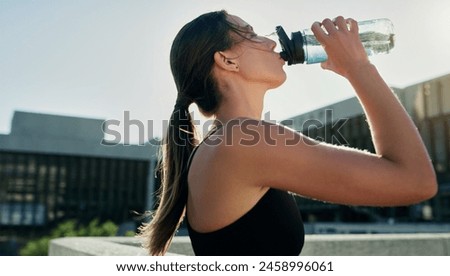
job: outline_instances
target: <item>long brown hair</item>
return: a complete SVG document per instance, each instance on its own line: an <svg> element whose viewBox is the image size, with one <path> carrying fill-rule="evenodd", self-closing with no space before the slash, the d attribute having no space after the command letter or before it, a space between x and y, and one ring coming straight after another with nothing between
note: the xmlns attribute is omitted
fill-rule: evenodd
<svg viewBox="0 0 450 276"><path fill-rule="evenodd" d="M227 12L222 10L203 14L187 24L180 30L173 42L170 54L170 63L178 93L177 100L172 113L166 135L163 141L162 154L162 160L159 167L161 175L162 183L159 193L159 205L150 223L141 227L140 236L144 237L144 247L148 249L151 255L164 255L177 229L182 221L187 200L188 189L187 184L187 161L197 143L194 133L195 129L188 108L191 103L196 103L203 114L209 116L214 114L218 108L221 97L212 73L214 62L214 53L231 48L236 42L232 40L231 31L239 34L243 31L237 26L227 20Z"/></svg>

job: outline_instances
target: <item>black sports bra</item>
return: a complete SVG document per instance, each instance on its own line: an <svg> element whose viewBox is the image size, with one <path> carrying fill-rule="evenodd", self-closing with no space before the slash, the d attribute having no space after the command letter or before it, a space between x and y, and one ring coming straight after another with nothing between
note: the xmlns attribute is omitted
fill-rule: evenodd
<svg viewBox="0 0 450 276"><path fill-rule="evenodd" d="M186 222L190 238L195 255L212 256L278 256L299 255L302 249L304 242L304 229L301 216L293 196L287 192L271 188L265 194L248 212L231 224L215 231L204 233L197 232L190 226L188 217L186 215ZM189 169L192 158L198 147L192 152L188 165Z"/></svg>

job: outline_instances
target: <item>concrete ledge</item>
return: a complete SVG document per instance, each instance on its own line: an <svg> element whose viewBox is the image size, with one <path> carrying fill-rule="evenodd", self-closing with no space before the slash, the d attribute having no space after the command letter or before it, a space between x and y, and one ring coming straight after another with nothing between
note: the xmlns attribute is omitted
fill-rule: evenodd
<svg viewBox="0 0 450 276"><path fill-rule="evenodd" d="M368 234L346 235L307 235L305 238L305 244L301 255L308 256L448 256L450 253L450 234L442 234L435 233L431 234Z"/></svg>
<svg viewBox="0 0 450 276"><path fill-rule="evenodd" d="M190 240L191 239L187 236L176 236L178 237L174 237L173 241L168 251L169 252L176 254L183 255L193 256L194 254Z"/></svg>
<svg viewBox="0 0 450 276"><path fill-rule="evenodd" d="M51 240L49 247L49 255L52 256L133 256L148 255L146 251L141 247L138 238L121 237L65 237Z"/></svg>
<svg viewBox="0 0 450 276"><path fill-rule="evenodd" d="M51 240L49 247L49 256L144 256L148 255L147 251L141 247L141 240L133 237L66 237ZM175 237L175 240L172 244L169 250L168 256L185 255L194 255L190 242L189 237Z"/></svg>
<svg viewBox="0 0 450 276"><path fill-rule="evenodd" d="M325 235L306 235L305 240L305 244L301 256L450 256L450 233L433 233L431 234L367 234ZM85 255L120 256L130 256L149 255L141 246L140 240L136 238L122 237L66 237L52 240L50 244L49 255L54 256L80 256ZM193 255L193 251L188 237L179 236L181 237L175 237L167 255Z"/></svg>

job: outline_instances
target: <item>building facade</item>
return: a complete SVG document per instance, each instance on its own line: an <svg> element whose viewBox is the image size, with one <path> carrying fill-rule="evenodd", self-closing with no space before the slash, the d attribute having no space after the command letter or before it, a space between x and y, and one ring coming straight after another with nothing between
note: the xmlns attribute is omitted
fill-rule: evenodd
<svg viewBox="0 0 450 276"><path fill-rule="evenodd" d="M154 203L152 196L156 185L154 171L157 147L149 144L141 145L109 145L104 140L104 120L80 118L24 112L15 112L12 120L11 131L9 135L0 135L0 236L9 236L13 235L26 236L44 232L63 220L76 219L80 222L88 222L96 217L101 221L110 220L118 224L133 222L137 225L143 219L139 215L152 208Z"/></svg>
<svg viewBox="0 0 450 276"><path fill-rule="evenodd" d="M450 220L450 75L446 75L415 84L402 89L396 88L392 89L415 123L423 139L431 158L437 175L439 186L438 195L430 201L412 206L392 208L373 208L351 207L325 203L299 198L299 204L307 220L314 221L399 221L403 222L426 221L444 222ZM335 144L345 145L374 152L374 148L371 139L369 128L361 106L357 98L353 97L283 121L282 124L293 128L312 138Z"/></svg>

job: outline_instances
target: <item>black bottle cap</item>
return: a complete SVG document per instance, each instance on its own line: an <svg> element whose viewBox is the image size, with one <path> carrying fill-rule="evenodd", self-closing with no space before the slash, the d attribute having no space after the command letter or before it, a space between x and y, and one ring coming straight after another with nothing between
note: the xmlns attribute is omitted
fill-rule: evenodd
<svg viewBox="0 0 450 276"><path fill-rule="evenodd" d="M281 26L277 26L276 31L282 50L280 55L284 60L288 62L288 65L296 64L300 63L304 63L305 57L303 47L303 35L299 32L292 33L290 40Z"/></svg>

